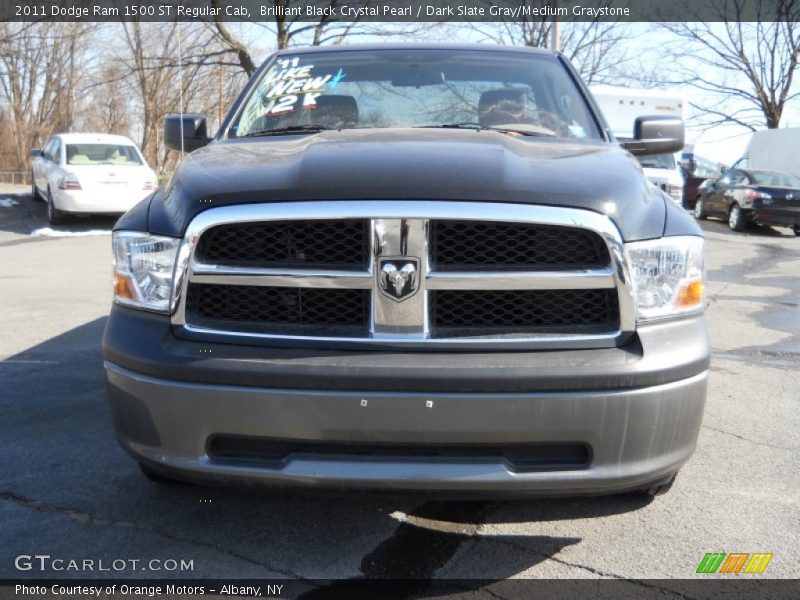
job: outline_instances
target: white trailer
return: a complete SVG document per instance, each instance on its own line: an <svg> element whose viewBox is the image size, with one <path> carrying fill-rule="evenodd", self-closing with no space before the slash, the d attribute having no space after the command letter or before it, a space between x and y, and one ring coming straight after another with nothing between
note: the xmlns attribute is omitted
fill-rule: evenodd
<svg viewBox="0 0 800 600"><path fill-rule="evenodd" d="M734 168L750 168L782 171L800 177L800 127L772 129L753 132L743 157L734 164Z"/></svg>
<svg viewBox="0 0 800 600"><path fill-rule="evenodd" d="M634 120L639 116L652 115L664 115L678 117L684 119L686 103L683 97L678 93L659 90L649 90L610 86L592 86L590 90L604 115L611 131L618 140L623 141L633 139ZM678 204L682 203L684 180L679 164L680 153L640 157L639 160L648 179L667 193Z"/></svg>

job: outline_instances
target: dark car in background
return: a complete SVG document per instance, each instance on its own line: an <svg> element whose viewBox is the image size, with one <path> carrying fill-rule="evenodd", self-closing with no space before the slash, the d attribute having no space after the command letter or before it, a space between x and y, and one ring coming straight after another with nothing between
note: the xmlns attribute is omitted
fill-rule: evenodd
<svg viewBox="0 0 800 600"><path fill-rule="evenodd" d="M726 218L731 229L735 231L743 231L750 222L765 225L773 225L791 228L796 235L800 235L800 178L780 171L731 169L715 180L707 182L699 188L697 201L694 208L696 218L705 220L708 216Z"/></svg>

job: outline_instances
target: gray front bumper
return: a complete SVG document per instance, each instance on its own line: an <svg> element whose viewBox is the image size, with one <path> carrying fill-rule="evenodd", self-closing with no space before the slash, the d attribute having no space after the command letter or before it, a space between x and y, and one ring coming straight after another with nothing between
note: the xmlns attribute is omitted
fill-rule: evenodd
<svg viewBox="0 0 800 600"><path fill-rule="evenodd" d="M599 494L643 487L676 471L692 455L700 429L706 393L707 371L686 378L654 386L604 390L476 393L315 390L200 384L141 375L106 361L109 397L120 444L135 458L152 469L184 479L212 482L219 480L309 486L369 488L387 490L540 494ZM234 464L210 458L206 450L209 437L216 434L334 442L441 444L445 443L474 444L549 442L584 442L591 447L591 463L584 469L512 472L502 460L368 459L362 457L298 456L275 468L251 463Z"/></svg>

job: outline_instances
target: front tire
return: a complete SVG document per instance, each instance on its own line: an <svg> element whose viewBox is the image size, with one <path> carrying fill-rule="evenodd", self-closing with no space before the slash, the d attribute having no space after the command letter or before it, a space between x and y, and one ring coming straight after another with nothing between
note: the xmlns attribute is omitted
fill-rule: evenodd
<svg viewBox="0 0 800 600"><path fill-rule="evenodd" d="M800 236L800 225L796 225L792 227L795 236Z"/></svg>
<svg viewBox="0 0 800 600"><path fill-rule="evenodd" d="M730 209L729 214L728 223L731 230L739 232L743 231L748 223L745 215L741 208L738 204L734 204Z"/></svg>
<svg viewBox="0 0 800 600"><path fill-rule="evenodd" d="M702 197L698 197L695 204L694 210L694 214L695 218L699 220L703 220L707 219L708 214L705 209L704 202Z"/></svg>
<svg viewBox="0 0 800 600"><path fill-rule="evenodd" d="M58 210L55 206L51 190L48 187L47 200L47 215L49 224L53 226L62 225L65 221L65 217L63 212Z"/></svg>

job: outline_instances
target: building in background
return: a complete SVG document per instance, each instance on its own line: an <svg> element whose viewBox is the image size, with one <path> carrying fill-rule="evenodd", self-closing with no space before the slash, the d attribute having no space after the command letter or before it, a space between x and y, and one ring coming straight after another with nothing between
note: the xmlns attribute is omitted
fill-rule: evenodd
<svg viewBox="0 0 800 600"><path fill-rule="evenodd" d="M640 116L651 115L663 115L679 117L685 120L685 100L679 93L659 90L649 90L602 85L590 87L591 91L605 117L612 132L619 141L632 140L635 119ZM648 179L663 190L677 203L681 203L683 199L684 177L679 164L681 153L656 155L639 158L640 162Z"/></svg>

